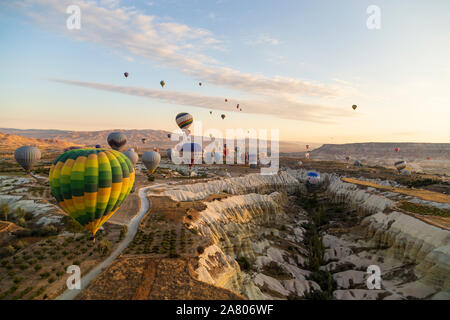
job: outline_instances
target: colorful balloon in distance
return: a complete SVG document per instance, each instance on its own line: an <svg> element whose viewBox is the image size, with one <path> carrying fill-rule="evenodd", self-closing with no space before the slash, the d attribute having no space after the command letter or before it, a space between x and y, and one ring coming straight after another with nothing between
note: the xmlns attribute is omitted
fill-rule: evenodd
<svg viewBox="0 0 450 320"><path fill-rule="evenodd" d="M107 140L108 143L112 149L119 151L124 147L127 142L127 138L126 138L125 134L124 134L120 132L113 132L108 135Z"/></svg>
<svg viewBox="0 0 450 320"><path fill-rule="evenodd" d="M309 152L305 153L305 159L309 159L310 158L310 154L308 153Z"/></svg>
<svg viewBox="0 0 450 320"><path fill-rule="evenodd" d="M128 72L125 72L124 75L126 78L130 75L129 74Z"/></svg>
<svg viewBox="0 0 450 320"><path fill-rule="evenodd" d="M14 153L14 157L18 164L27 172L29 172L32 168L35 163L41 158L41 154L40 150L36 147L32 146L24 146L17 148Z"/></svg>
<svg viewBox="0 0 450 320"><path fill-rule="evenodd" d="M411 174L411 170L410 170L406 168L404 170L403 168L400 172L401 175L405 175L410 176Z"/></svg>
<svg viewBox="0 0 450 320"><path fill-rule="evenodd" d="M139 156L138 155L132 147L122 154L124 154L130 160L133 165L133 167L135 167L139 158Z"/></svg>
<svg viewBox="0 0 450 320"><path fill-rule="evenodd" d="M202 82L199 82L199 86L202 86Z"/></svg>
<svg viewBox="0 0 450 320"><path fill-rule="evenodd" d="M212 111L208 112L211 114L209 115L212 115Z"/></svg>
<svg viewBox="0 0 450 320"><path fill-rule="evenodd" d="M357 105L352 105L353 110L356 110L357 109Z"/></svg>
<svg viewBox="0 0 450 320"><path fill-rule="evenodd" d="M142 157L142 161L150 173L154 173L160 162L161 158L160 154L158 152L154 151L148 151L144 153Z"/></svg>
<svg viewBox="0 0 450 320"><path fill-rule="evenodd" d="M309 171L307 174L307 182L312 185L315 185L319 184L320 180L320 174L318 172L314 171Z"/></svg>
<svg viewBox="0 0 450 320"><path fill-rule="evenodd" d="M237 104L236 108L239 109L239 104Z"/></svg>
<svg viewBox="0 0 450 320"><path fill-rule="evenodd" d="M225 117L225 114L222 114L221 117L223 119L225 119L226 115Z"/></svg>
<svg viewBox="0 0 450 320"><path fill-rule="evenodd" d="M406 161L402 160L400 161L398 161L394 163L394 165L399 172L403 169L406 168L407 164Z"/></svg>
<svg viewBox="0 0 450 320"><path fill-rule="evenodd" d="M165 84L165 82L166 81L162 80L160 82L161 87L164 88Z"/></svg>
<svg viewBox="0 0 450 320"><path fill-rule="evenodd" d="M307 144L306 147L306 149L309 149L309 144Z"/></svg>
<svg viewBox="0 0 450 320"><path fill-rule="evenodd" d="M355 160L353 165L358 167L362 167L363 166L360 161L356 160Z"/></svg>
<svg viewBox="0 0 450 320"><path fill-rule="evenodd" d="M225 99L225 102L228 102L228 99Z"/></svg>
<svg viewBox="0 0 450 320"><path fill-rule="evenodd" d="M61 208L94 235L103 224L117 211L132 189L135 178L134 168L130 160L123 154L115 150L107 149L86 148L68 151L59 156L52 164L49 174L49 181L51 193L55 198Z"/></svg>
<svg viewBox="0 0 450 320"><path fill-rule="evenodd" d="M192 125L193 121L193 116L188 113L182 112L184 113L181 113L177 114L176 118L176 122L180 129L187 129Z"/></svg>
<svg viewBox="0 0 450 320"><path fill-rule="evenodd" d="M395 150L394 151L398 153L400 150L401 149L397 147L393 149Z"/></svg>

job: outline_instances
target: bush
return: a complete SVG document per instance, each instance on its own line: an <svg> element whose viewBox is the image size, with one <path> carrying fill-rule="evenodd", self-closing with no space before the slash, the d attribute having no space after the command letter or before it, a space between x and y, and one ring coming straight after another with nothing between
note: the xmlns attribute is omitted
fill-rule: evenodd
<svg viewBox="0 0 450 320"><path fill-rule="evenodd" d="M111 245L110 241L106 240L101 240L98 246L98 250L101 255L106 255L111 249Z"/></svg>
<svg viewBox="0 0 450 320"><path fill-rule="evenodd" d="M243 270L250 270L251 265L250 264L247 258L242 256L237 259L237 261L242 271Z"/></svg>
<svg viewBox="0 0 450 320"><path fill-rule="evenodd" d="M15 249L16 248L18 250L22 249L23 247L24 249L25 244L21 241L20 240L13 245Z"/></svg>
<svg viewBox="0 0 450 320"><path fill-rule="evenodd" d="M63 217L62 222L64 224L64 228L69 232L74 233L79 233L84 231L84 228L74 219L70 216L69 217L68 215Z"/></svg>
<svg viewBox="0 0 450 320"><path fill-rule="evenodd" d="M126 235L128 231L128 229L127 225L123 225L121 229L119 239L122 240Z"/></svg>
<svg viewBox="0 0 450 320"><path fill-rule="evenodd" d="M0 207L1 219L2 219L6 221L8 221L9 216L10 212L10 208L8 204L4 204Z"/></svg>

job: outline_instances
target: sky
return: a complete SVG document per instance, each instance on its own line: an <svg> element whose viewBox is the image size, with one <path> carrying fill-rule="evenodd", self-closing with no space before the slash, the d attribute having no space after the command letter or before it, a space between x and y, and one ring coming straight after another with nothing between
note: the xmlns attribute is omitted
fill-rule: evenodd
<svg viewBox="0 0 450 320"><path fill-rule="evenodd" d="M0 1L0 127L30 129L102 130L109 129L159 129L171 131L176 129L175 116L180 112L189 112L205 129L216 128L224 132L227 128L279 129L281 140L315 143L386 142L450 142L450 0L425 1L353 0L334 1L266 0L162 0L158 1L98 0L28 0ZM66 10L72 4L80 7L80 29L68 30L66 22L70 15ZM374 13L366 11L371 4L379 8L379 29L368 29L367 22ZM167 83L163 89L159 84L162 79Z"/></svg>

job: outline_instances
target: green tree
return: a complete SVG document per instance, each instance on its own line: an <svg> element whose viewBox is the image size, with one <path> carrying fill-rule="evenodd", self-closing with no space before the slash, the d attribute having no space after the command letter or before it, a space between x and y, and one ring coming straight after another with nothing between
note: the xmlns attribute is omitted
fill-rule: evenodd
<svg viewBox="0 0 450 320"><path fill-rule="evenodd" d="M1 207L2 218L6 221L8 221L9 214L10 212L10 208L8 204L3 204Z"/></svg>
<svg viewBox="0 0 450 320"><path fill-rule="evenodd" d="M128 229L127 225L123 225L120 232L120 240L122 240L126 235L128 231Z"/></svg>

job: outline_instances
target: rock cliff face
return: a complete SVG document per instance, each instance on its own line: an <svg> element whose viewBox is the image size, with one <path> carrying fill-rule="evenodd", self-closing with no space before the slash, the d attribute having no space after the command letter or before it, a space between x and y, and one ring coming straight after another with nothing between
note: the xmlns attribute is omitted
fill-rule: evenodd
<svg viewBox="0 0 450 320"><path fill-rule="evenodd" d="M304 266L308 259L307 250L303 246L304 224L308 219L305 211L289 208L290 195L297 192L306 193L305 183L307 170L288 170L272 176L250 175L242 177L172 187L159 194L180 201L203 200L214 194L225 192L231 194L226 198L206 203L206 208L188 224L188 228L196 230L212 244L200 255L197 267L193 272L199 280L228 289L252 299L285 299L289 297L301 297L309 291L320 288L316 282L307 279L310 273ZM323 238L326 264L320 269L331 271L339 289L332 294L337 299L395 299L411 297L448 299L450 272L450 232L427 224L410 216L393 210L398 195L376 192L370 188L363 188L341 181L338 175L321 174L325 196L332 202L346 205L364 218L354 234L350 231L338 237L325 234ZM365 284L367 266L378 264L382 270L383 286L382 290L368 290Z"/></svg>

